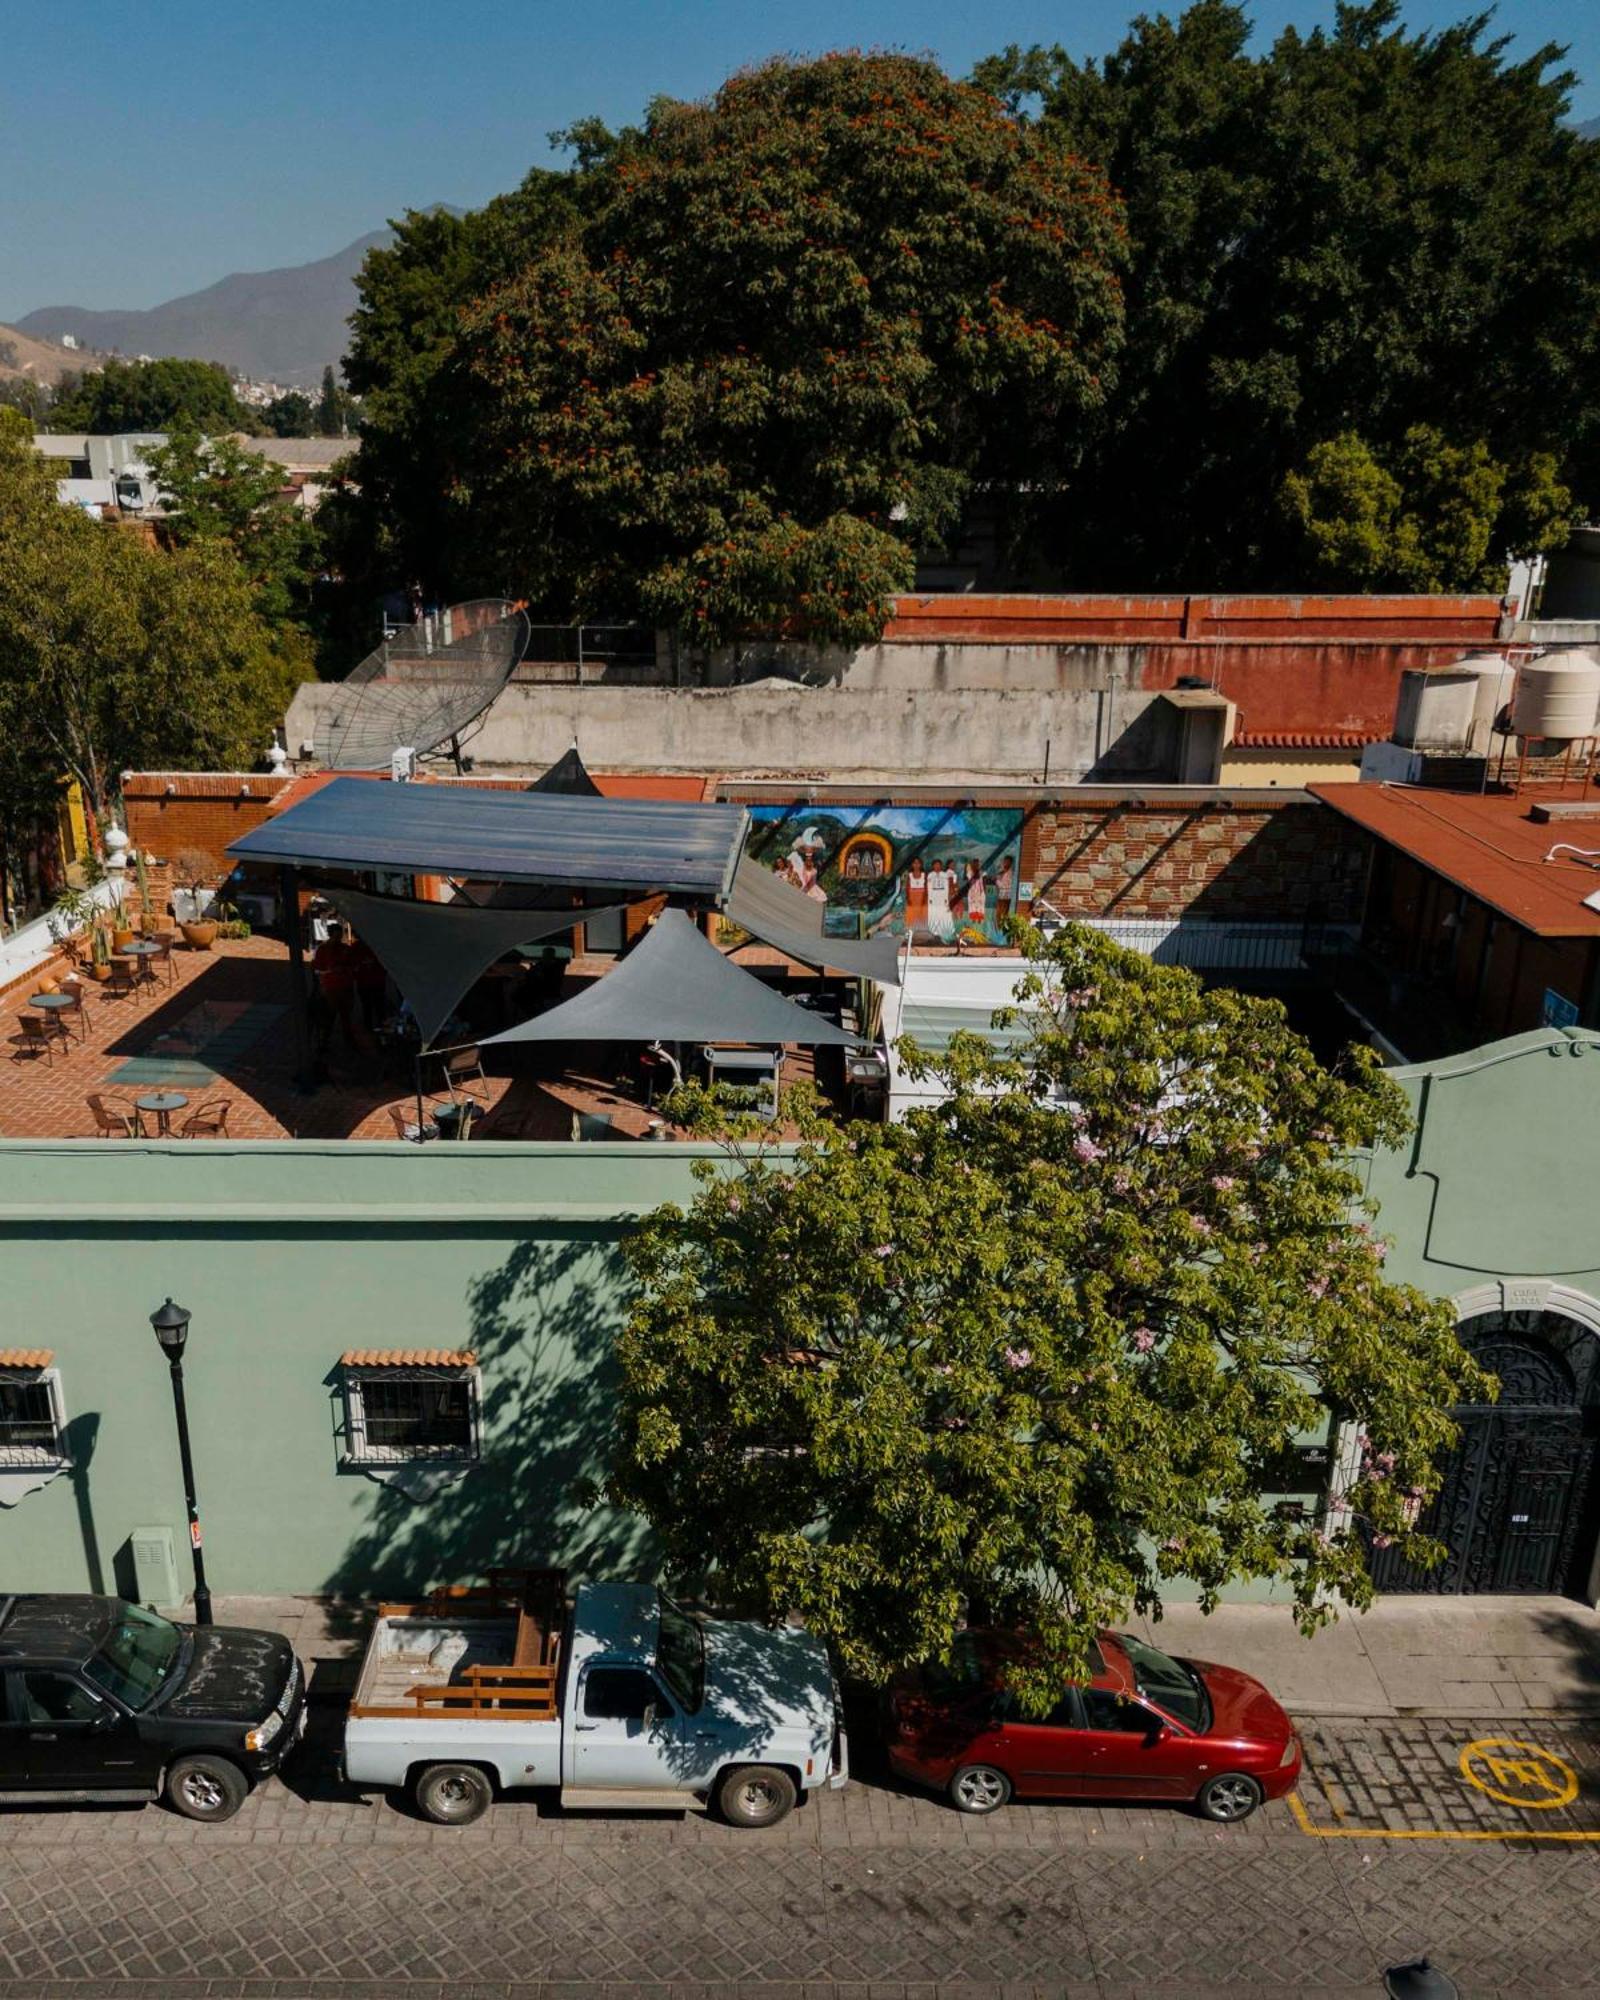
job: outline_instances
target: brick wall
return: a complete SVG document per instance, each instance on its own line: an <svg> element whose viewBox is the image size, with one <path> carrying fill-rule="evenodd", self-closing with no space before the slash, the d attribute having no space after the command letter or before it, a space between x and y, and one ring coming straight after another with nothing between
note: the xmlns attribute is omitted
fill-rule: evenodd
<svg viewBox="0 0 1600 2000"><path fill-rule="evenodd" d="M228 844L263 823L279 793L293 782L292 777L254 773L125 773L122 792L127 829L132 846L153 853L162 863L169 863L182 848L195 848L207 854L221 877L232 865L224 853Z"/></svg>

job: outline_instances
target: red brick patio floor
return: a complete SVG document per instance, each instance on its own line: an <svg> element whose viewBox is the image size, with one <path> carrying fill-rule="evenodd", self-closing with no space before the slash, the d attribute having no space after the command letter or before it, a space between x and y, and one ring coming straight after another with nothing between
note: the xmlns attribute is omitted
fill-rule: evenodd
<svg viewBox="0 0 1600 2000"><path fill-rule="evenodd" d="M230 1139L331 1138L392 1141L399 1137L393 1113L414 1122L417 1098L410 1067L336 1035L326 1055L326 1080L310 1093L298 1087L287 948L270 937L219 941L210 952L174 951L172 986L162 974L123 999L89 985L87 1038L53 1045L51 1060L23 1053L18 1017L29 1014L27 985L13 988L0 1003L0 1137L19 1139L94 1138L98 1133L86 1099L96 1092L114 1107L163 1085L155 1071L176 1062L173 1083L190 1101L172 1120L174 1134L200 1108L226 1101ZM572 1139L576 1114L603 1115L618 1139L644 1139L659 1119L600 1052L578 1047L557 1075L533 1076L523 1069L540 1059L529 1052L507 1052L500 1075L489 1051L489 1076L469 1086L488 1111L473 1129L475 1138L555 1141ZM423 1076L427 1103L444 1099L437 1062L427 1062ZM214 1082L192 1082L181 1067L197 1059L216 1073ZM809 1055L785 1063L786 1081L811 1073ZM117 1079L115 1071L138 1058L140 1081Z"/></svg>

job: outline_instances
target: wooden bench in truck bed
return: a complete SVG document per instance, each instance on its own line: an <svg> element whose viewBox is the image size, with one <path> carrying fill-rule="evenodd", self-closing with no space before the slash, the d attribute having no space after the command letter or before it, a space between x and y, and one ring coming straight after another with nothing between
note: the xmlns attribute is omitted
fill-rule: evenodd
<svg viewBox="0 0 1600 2000"><path fill-rule="evenodd" d="M416 1603L382 1603L349 1715L406 1718L447 1715L465 1720L555 1720L566 1599L564 1570L493 1569L481 1585L442 1587Z"/></svg>

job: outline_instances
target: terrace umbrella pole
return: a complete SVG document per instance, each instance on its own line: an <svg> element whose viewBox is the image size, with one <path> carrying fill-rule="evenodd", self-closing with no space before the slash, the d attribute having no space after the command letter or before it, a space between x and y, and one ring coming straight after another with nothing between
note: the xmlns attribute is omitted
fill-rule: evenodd
<svg viewBox="0 0 1600 2000"><path fill-rule="evenodd" d="M427 1052L419 1045L414 1057L414 1082L416 1109L416 1143L422 1144L425 1136L424 1121L424 1100L422 1074L423 1055Z"/></svg>

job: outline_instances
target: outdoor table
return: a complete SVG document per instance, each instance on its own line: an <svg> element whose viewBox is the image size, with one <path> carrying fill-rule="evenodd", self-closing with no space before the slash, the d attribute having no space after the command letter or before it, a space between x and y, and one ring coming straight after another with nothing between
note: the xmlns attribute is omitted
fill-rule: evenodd
<svg viewBox="0 0 1600 2000"><path fill-rule="evenodd" d="M137 1109L155 1114L157 1121L157 1137L170 1137L170 1119L173 1112L187 1108L189 1101L187 1095L177 1091L158 1091L139 1096L134 1100Z"/></svg>
<svg viewBox="0 0 1600 2000"><path fill-rule="evenodd" d="M48 1014L75 1007L76 1003L74 997L58 992L37 994L30 997L27 1004Z"/></svg>
<svg viewBox="0 0 1600 2000"><path fill-rule="evenodd" d="M138 961L137 971L140 979L154 979L154 973L149 961L162 953L164 947L159 943L148 940L139 940L121 948L115 955L124 958L131 958Z"/></svg>
<svg viewBox="0 0 1600 2000"><path fill-rule="evenodd" d="M767 1117L776 1117L778 1108L778 1080L782 1056L779 1050L741 1046L704 1045L701 1051L712 1087L725 1078L757 1093L759 1107Z"/></svg>

